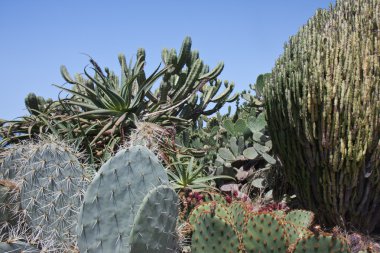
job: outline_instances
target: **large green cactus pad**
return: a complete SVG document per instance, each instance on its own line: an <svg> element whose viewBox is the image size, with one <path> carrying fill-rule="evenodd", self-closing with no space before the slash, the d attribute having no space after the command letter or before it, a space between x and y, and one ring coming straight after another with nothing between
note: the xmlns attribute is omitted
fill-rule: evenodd
<svg viewBox="0 0 380 253"><path fill-rule="evenodd" d="M263 213L261 214L253 214L249 217L244 231L242 236L244 245L247 253L260 252L286 252L288 243L287 240L284 227L281 223L279 219L270 213Z"/></svg>
<svg viewBox="0 0 380 253"><path fill-rule="evenodd" d="M148 253L156 253L175 252L177 247L176 224L178 216L179 200L175 191L168 186L162 185L151 190L145 197L135 218L132 230L130 236L131 253L139 253L143 252Z"/></svg>
<svg viewBox="0 0 380 253"><path fill-rule="evenodd" d="M142 146L136 146L126 150L121 150L101 167L85 194L83 204L79 215L78 226L78 245L81 252L101 252L105 253L112 252L119 253L129 252L129 243L130 231L139 207L145 196L151 189L162 184L168 184L168 178L162 166L152 152Z"/></svg>
<svg viewBox="0 0 380 253"><path fill-rule="evenodd" d="M191 241L191 247L192 253L222 253L239 252L241 245L240 239L237 232L234 227L233 224L225 220L220 217L209 211L205 211L198 216L194 228Z"/></svg>
<svg viewBox="0 0 380 253"><path fill-rule="evenodd" d="M286 214L284 220L287 222L289 222L297 226L299 226L307 228L311 226L314 220L314 213L310 211L302 210L292 210Z"/></svg>
<svg viewBox="0 0 380 253"><path fill-rule="evenodd" d="M22 179L21 196L21 205L23 209L27 211L28 222L31 226L34 235L43 240L50 241L57 241L57 245L66 242L71 244L71 238L76 236L75 229L77 217L81 202L85 185L83 178L83 168L76 157L69 148L57 142L44 142L36 147L31 154L24 168L25 174Z"/></svg>
<svg viewBox="0 0 380 253"><path fill-rule="evenodd" d="M232 221L235 225L237 230L239 231L243 231L244 228L246 223L246 219L247 219L249 214L249 210L247 209L247 205L245 202L239 201L233 201L228 207L229 211L231 214L231 219Z"/></svg>
<svg viewBox="0 0 380 253"><path fill-rule="evenodd" d="M350 251L348 247L347 243L343 238L337 237L327 234L322 234L318 235L311 235L304 238L298 240L294 246L293 253L306 253L313 252L334 253L349 253Z"/></svg>

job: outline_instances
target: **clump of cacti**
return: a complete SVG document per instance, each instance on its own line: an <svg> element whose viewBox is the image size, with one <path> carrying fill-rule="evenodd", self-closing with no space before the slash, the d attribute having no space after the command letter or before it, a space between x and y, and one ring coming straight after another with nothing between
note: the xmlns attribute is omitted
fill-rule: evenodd
<svg viewBox="0 0 380 253"><path fill-rule="evenodd" d="M379 113L380 109L379 99L380 65L379 50L380 46L379 31L380 23L379 18L380 4L378 0L343 1L338 0L335 6L328 10L319 10L285 46L284 54L277 60L270 79L267 83L264 94L269 128L275 150L283 163L286 176L295 189L299 200L303 205L317 213L320 220L330 225L337 224L351 226L366 232L372 231L379 222L380 199L379 158L380 147L379 143L380 129Z"/></svg>
<svg viewBox="0 0 380 253"><path fill-rule="evenodd" d="M248 204L240 201L230 203L232 204L223 205L217 202L207 202L200 205L193 210L189 217L188 222L192 225L191 247L194 252L293 252L349 252L348 244L344 238L337 235L325 233L314 233L308 229L313 222L314 216L312 212L301 210L293 210L283 215L275 212L256 212L250 211Z"/></svg>

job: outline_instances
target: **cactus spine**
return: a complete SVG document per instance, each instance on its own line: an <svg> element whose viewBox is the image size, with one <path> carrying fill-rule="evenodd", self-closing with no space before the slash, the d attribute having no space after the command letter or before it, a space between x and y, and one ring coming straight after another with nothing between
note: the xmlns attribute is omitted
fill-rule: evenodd
<svg viewBox="0 0 380 253"><path fill-rule="evenodd" d="M316 212L318 216L328 224L340 224L345 223L366 232L372 231L380 219L380 179L378 175L380 168L380 123L379 119L380 105L380 62L379 53L380 43L379 22L380 2L376 0L368 0L348 1L338 0L335 7L328 10L318 10L314 17L286 44L284 53L278 60L272 72L271 79L264 90L265 94L268 124L274 147L284 165L286 175L304 206Z"/></svg>

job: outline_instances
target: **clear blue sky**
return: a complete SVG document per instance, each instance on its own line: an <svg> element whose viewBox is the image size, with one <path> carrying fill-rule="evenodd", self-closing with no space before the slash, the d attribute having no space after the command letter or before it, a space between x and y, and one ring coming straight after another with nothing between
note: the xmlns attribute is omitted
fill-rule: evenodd
<svg viewBox="0 0 380 253"><path fill-rule="evenodd" d="M148 73L160 63L161 49L165 47L179 49L183 38L188 35L192 37L193 49L198 49L203 60L212 68L220 61L224 61L225 68L220 78L236 82L236 92L247 88L249 83L254 83L258 74L270 71L276 59L282 52L284 43L313 15L318 8L326 8L335 0L247 0L243 1L211 0L207 1L195 0L189 1L173 0L147 1L111 0L107 1L93 0L63 0L59 1L47 0L0 0L0 119L10 119L27 114L24 104L24 98L30 91L45 97L57 98L58 90L50 84L64 84L58 68L62 64L66 65L70 73L82 72L84 66L88 63L88 58L80 53L90 54L102 67L107 66L114 70L119 71L117 56L120 52L125 53L128 59L133 56L139 47L145 48L147 53L147 67Z"/></svg>

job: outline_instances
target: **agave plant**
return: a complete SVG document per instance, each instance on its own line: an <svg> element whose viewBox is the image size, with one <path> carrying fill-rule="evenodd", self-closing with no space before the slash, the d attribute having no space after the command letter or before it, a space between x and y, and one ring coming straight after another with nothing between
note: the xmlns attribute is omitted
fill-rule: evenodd
<svg viewBox="0 0 380 253"><path fill-rule="evenodd" d="M177 154L171 157L172 161L167 171L174 189L181 190L189 189L196 190L204 190L212 188L216 188L211 184L215 179L230 179L234 180L233 178L228 176L222 175L209 175L205 174L206 169L195 161L194 157L185 155Z"/></svg>

